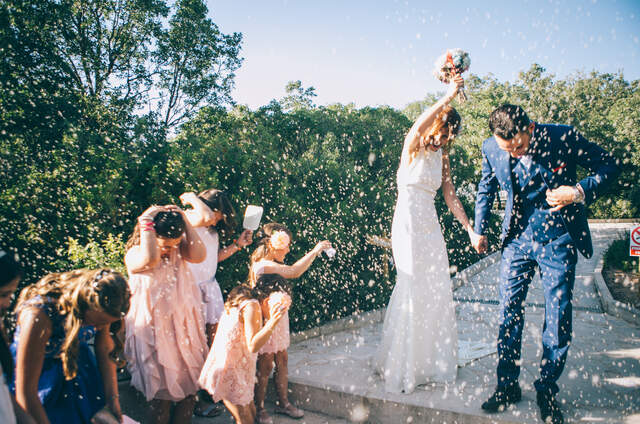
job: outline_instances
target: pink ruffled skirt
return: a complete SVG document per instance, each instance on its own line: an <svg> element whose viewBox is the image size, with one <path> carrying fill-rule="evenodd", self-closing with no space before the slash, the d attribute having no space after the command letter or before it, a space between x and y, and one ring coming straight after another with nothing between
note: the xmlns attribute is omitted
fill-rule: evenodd
<svg viewBox="0 0 640 424"><path fill-rule="evenodd" d="M128 369L132 377L131 385L144 394L147 400L156 399L179 401L197 392L198 388L197 380L208 353L202 310L202 299L200 291L183 264L170 263L167 259L155 269L144 273L130 274L129 283L132 293L130 310L125 318L125 353L128 363Z"/></svg>

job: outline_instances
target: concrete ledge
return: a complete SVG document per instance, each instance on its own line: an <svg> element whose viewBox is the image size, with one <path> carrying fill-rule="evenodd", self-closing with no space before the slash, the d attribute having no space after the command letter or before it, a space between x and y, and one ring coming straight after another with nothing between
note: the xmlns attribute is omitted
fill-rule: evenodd
<svg viewBox="0 0 640 424"><path fill-rule="evenodd" d="M595 223L599 224L604 223L636 223L640 222L640 218L624 218L620 219L588 219L588 223L591 224Z"/></svg>
<svg viewBox="0 0 640 424"><path fill-rule="evenodd" d="M320 387L310 382L297 382L289 380L290 398L299 406L306 410L328 414L334 417L347 419L351 422L373 424L404 423L420 424L427 423L476 424L516 423L521 421L512 421L505 415L475 413L462 407L453 410L430 406L430 407L381 399L369 394L358 393L338 387L324 386Z"/></svg>
<svg viewBox="0 0 640 424"><path fill-rule="evenodd" d="M610 292L602 274L604 263L604 250L603 253L598 260L594 273L595 286L603 309L607 314L617 317L635 325L640 326L640 311L632 306L616 300L613 297Z"/></svg>
<svg viewBox="0 0 640 424"><path fill-rule="evenodd" d="M382 308L374 310L358 313L326 323L320 326L291 334L291 343L298 343L311 338L327 335L342 331L357 329L379 322L383 321L386 308ZM453 292L468 282L471 277L499 261L501 257L499 251L494 253L469 266L455 275L452 279Z"/></svg>

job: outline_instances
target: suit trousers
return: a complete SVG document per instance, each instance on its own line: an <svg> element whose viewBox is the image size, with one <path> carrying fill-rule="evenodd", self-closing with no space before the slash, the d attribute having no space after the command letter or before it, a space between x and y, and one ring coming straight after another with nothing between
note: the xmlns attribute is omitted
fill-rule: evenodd
<svg viewBox="0 0 640 424"><path fill-rule="evenodd" d="M498 338L498 389L504 389L518 382L520 370L522 331L524 326L524 308L529 286L534 275L536 266L539 268L541 283L544 291L545 311L542 339L543 351L540 367L540 378L534 382L537 391L547 391L555 395L558 391L557 381L563 371L572 334L572 294L575 278L575 268L577 260L576 248L569 234L565 233L554 239L544 243L538 243L533 240L533 231L530 224L520 235L503 246L500 276L501 322Z"/></svg>

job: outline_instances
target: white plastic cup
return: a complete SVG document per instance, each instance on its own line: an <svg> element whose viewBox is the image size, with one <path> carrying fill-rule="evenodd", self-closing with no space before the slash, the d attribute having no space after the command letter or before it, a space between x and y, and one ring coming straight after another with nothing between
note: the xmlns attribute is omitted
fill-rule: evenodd
<svg viewBox="0 0 640 424"><path fill-rule="evenodd" d="M257 230L259 228L260 222L263 212L263 208L260 206L248 205L245 212L243 223L243 228L253 231Z"/></svg>
<svg viewBox="0 0 640 424"><path fill-rule="evenodd" d="M327 256L330 260L331 259L335 256L336 252L336 249L332 247L331 248L325 249L324 252Z"/></svg>

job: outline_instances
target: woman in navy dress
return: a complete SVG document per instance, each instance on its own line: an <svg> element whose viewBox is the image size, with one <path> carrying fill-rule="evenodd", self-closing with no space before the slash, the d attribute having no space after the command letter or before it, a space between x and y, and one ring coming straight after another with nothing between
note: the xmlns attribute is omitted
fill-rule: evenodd
<svg viewBox="0 0 640 424"><path fill-rule="evenodd" d="M18 403L29 412L39 424L88 424L96 413L105 407L121 422L122 416L118 396L116 372L119 354L122 350L122 344L115 335L120 328L122 319L128 310L130 294L126 279L120 273L107 269L79 270L48 275L35 284L24 289L20 296L16 310L18 322L11 349L16 365L16 374L14 388ZM88 345L93 338L95 355Z"/></svg>

